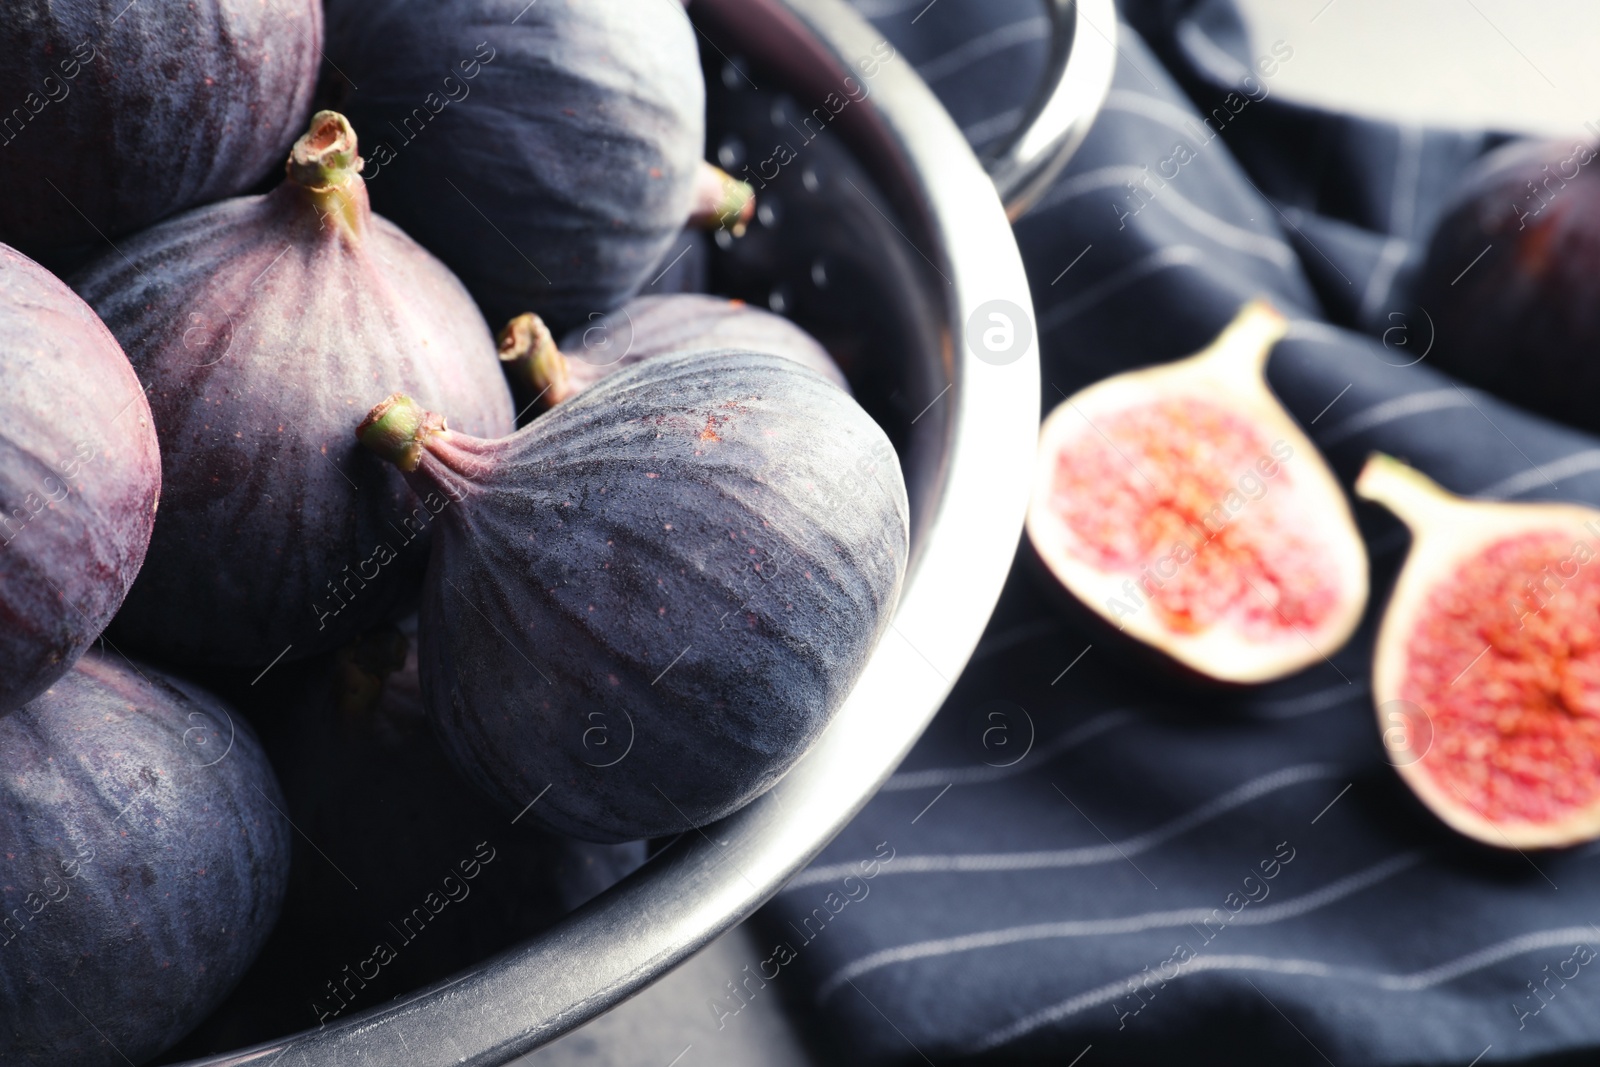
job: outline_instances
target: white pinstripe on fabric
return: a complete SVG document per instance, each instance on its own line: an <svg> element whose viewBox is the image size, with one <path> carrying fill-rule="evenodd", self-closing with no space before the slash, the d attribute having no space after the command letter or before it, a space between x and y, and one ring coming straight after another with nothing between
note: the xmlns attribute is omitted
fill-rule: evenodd
<svg viewBox="0 0 1600 1067"><path fill-rule="evenodd" d="M1381 304L1389 297L1398 269L1410 253L1411 243L1404 238L1391 237L1385 241L1363 294L1358 316L1362 322L1368 322Z"/></svg>
<svg viewBox="0 0 1600 1067"><path fill-rule="evenodd" d="M1368 695L1369 685L1363 680L1340 684L1293 697L1270 701L1250 701L1243 706L1261 718L1280 719L1296 718L1329 709Z"/></svg>
<svg viewBox="0 0 1600 1067"><path fill-rule="evenodd" d="M1351 981L1400 992L1418 992L1521 954L1595 939L1597 932L1593 926L1561 928L1535 932L1507 940L1431 968L1403 975L1384 974L1312 960L1275 958L1256 955L1198 956L1179 965L1178 978L1202 971L1254 971ZM1031 1014L1011 1024L991 1032L967 1051L978 1053L996 1049L1041 1027L1128 994L1130 984L1148 976L1143 970Z"/></svg>
<svg viewBox="0 0 1600 1067"><path fill-rule="evenodd" d="M948 77L983 59L1015 46L1048 37L1051 32L1051 20L1041 15L1002 26L970 40L952 50L918 65L916 69L923 79L930 84Z"/></svg>
<svg viewBox="0 0 1600 1067"><path fill-rule="evenodd" d="M996 137L1009 133L1020 123L1024 116L1024 109L1014 107L968 125L960 130L963 136L971 145L980 145Z"/></svg>
<svg viewBox="0 0 1600 1067"><path fill-rule="evenodd" d="M1195 22L1185 20L1178 27L1177 36L1180 44L1186 49L1192 58L1219 82L1228 85L1237 85L1246 77L1254 75L1252 71L1211 39Z"/></svg>
<svg viewBox="0 0 1600 1067"><path fill-rule="evenodd" d="M1561 478L1600 471L1600 449L1586 449L1562 458L1540 464L1534 468L1503 479L1475 492L1472 496L1485 499L1503 499L1517 496L1532 489L1546 487Z"/></svg>
<svg viewBox="0 0 1600 1067"><path fill-rule="evenodd" d="M1057 305L1040 317L1039 326L1040 333L1058 328L1078 315L1092 308L1122 289L1160 271L1182 266L1197 267L1209 264L1208 257L1197 247L1190 245L1169 245L1146 255L1082 291L1076 296Z"/></svg>
<svg viewBox="0 0 1600 1067"><path fill-rule="evenodd" d="M851 6L862 16L869 19L884 18L926 8L930 0L851 0Z"/></svg>
<svg viewBox="0 0 1600 1067"><path fill-rule="evenodd" d="M1415 223L1415 208L1421 172L1421 162L1423 143L1423 130L1418 126L1402 123L1397 125L1397 158L1392 183L1389 216L1387 220L1388 232L1391 236L1409 240L1413 235Z"/></svg>
<svg viewBox="0 0 1600 1067"><path fill-rule="evenodd" d="M1175 181L1165 180L1156 190L1151 203L1164 207L1176 218L1221 245L1262 259L1285 270L1292 268L1298 260L1294 251L1285 241L1231 223L1201 208L1178 192ZM1036 205L1035 210L1054 208L1088 193L1125 186L1152 176L1147 168L1130 164L1109 166L1086 172L1060 184Z"/></svg>
<svg viewBox="0 0 1600 1067"><path fill-rule="evenodd" d="M1163 125L1175 132L1190 135L1196 119L1195 115L1165 100L1134 91L1123 89L1111 89L1101 111L1119 111L1140 116Z"/></svg>
<svg viewBox="0 0 1600 1067"><path fill-rule="evenodd" d="M1184 927L1211 919L1217 909L1214 905L1095 920L1071 920L1027 925L920 942L881 950L852 962L830 975L819 986L815 997L820 1003L845 983L874 970L904 962L1035 941L1135 933L1155 929ZM1313 891L1276 904L1243 908L1229 917L1227 926L1255 926L1271 924L1304 915L1368 888L1418 864L1424 858L1421 852L1406 852L1360 870Z"/></svg>
<svg viewBox="0 0 1600 1067"><path fill-rule="evenodd" d="M941 788L947 785L975 785L1004 780L1037 769L1041 764L1074 749L1100 735L1134 720L1140 709L1127 708L1104 712L1063 733L1015 764L1000 767L987 765L937 768L895 774L884 783L879 792L896 792L924 788Z"/></svg>
<svg viewBox="0 0 1600 1067"><path fill-rule="evenodd" d="M1381 402L1351 416L1332 427L1321 436L1321 443L1325 446L1334 445L1378 426L1420 414L1457 408L1473 409L1474 404L1461 390L1454 387L1416 392Z"/></svg>
<svg viewBox="0 0 1600 1067"><path fill-rule="evenodd" d="M878 876L936 873L989 873L1081 867L1124 860L1154 848L1179 835L1257 799L1295 785L1341 777L1348 772L1332 764L1305 764L1287 767L1256 778L1150 830L1118 842L1074 848L997 853L907 855L881 865ZM858 861L811 867L789 882L784 893L860 874Z"/></svg>

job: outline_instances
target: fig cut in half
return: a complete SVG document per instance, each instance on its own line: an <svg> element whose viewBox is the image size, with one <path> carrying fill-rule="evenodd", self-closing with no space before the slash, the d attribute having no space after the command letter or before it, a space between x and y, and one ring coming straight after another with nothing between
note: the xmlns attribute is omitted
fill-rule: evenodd
<svg viewBox="0 0 1600 1067"><path fill-rule="evenodd" d="M1600 837L1600 566L1600 510L1570 504L1489 502L1460 499L1395 459L1379 454L1371 458L1354 486L1361 497L1383 504L1409 526L1414 538L1377 635L1372 689L1388 758L1423 803L1456 831L1493 846L1522 849L1560 847Z"/></svg>
<svg viewBox="0 0 1600 1067"><path fill-rule="evenodd" d="M1262 372L1272 345L1283 336L1287 321L1266 302L1252 301L1207 349L1177 362L1120 374L1087 387L1058 406L1044 422L1027 532L1040 561L1071 595L1100 619L1201 677L1230 684L1274 680L1329 658L1347 641L1362 615L1368 592L1367 558L1343 492L1326 464L1268 388Z"/></svg>

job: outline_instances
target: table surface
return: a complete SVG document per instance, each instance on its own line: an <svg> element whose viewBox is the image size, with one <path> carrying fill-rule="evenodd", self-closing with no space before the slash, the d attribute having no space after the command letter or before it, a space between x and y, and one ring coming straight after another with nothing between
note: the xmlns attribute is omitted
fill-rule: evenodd
<svg viewBox="0 0 1600 1067"><path fill-rule="evenodd" d="M1600 137L1600 69L1593 61L1594 44L1600 40L1600 5L1591 0L1545 0L1533 5L1521 0L1239 0L1256 45L1265 47L1280 39L1295 49L1293 61L1283 65L1273 84L1288 97L1388 119L1563 135L1583 133L1585 122L1593 122Z"/></svg>

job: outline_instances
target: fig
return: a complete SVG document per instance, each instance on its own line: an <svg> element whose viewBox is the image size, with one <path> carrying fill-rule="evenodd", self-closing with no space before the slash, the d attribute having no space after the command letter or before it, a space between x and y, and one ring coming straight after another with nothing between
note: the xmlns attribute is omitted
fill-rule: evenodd
<svg viewBox="0 0 1600 1067"><path fill-rule="evenodd" d="M158 444L146 398L120 346L88 306L55 276L11 248L0 244L0 452L0 716L34 698L61 676L108 624L138 573L151 537L161 478Z"/></svg>
<svg viewBox="0 0 1600 1067"><path fill-rule="evenodd" d="M747 183L735 178L713 164L702 162L698 168L693 205L688 221L691 226L705 230L726 229L736 237L743 235L755 213L756 205L753 188Z"/></svg>
<svg viewBox="0 0 1600 1067"><path fill-rule="evenodd" d="M126 0L22 0L9 4L0 31L0 97L8 111L0 116L0 144L6 163L0 170L0 238L60 268L82 258L83 252L185 209L244 192L268 175L305 121L314 92L322 45L323 17L319 0L197 0L187 3L130 3Z"/></svg>
<svg viewBox="0 0 1600 1067"><path fill-rule="evenodd" d="M528 313L513 319L499 334L499 351L521 406L544 411L588 388L601 379L635 363L675 352L738 349L790 357L848 391L848 383L825 349L800 327L780 316L738 301L697 294L635 297L619 309L567 334L559 349L539 315Z"/></svg>
<svg viewBox="0 0 1600 1067"><path fill-rule="evenodd" d="M115 633L174 661L257 664L330 650L401 611L421 569L432 515L428 501L414 498L398 474L357 448L348 430L375 390L404 388L459 414L462 426L487 435L510 432L515 416L487 325L458 281L436 260L368 206L354 132L342 115L322 111L291 152L287 180L267 195L235 199L195 210L145 231L77 274L72 282L117 335L148 389L162 452L164 496L145 567L130 592Z"/></svg>
<svg viewBox="0 0 1600 1067"><path fill-rule="evenodd" d="M1419 799L1453 830L1494 847L1521 849L1560 847L1600 837L1600 568L1591 566L1600 544L1600 510L1567 503L1508 503L1461 499L1388 455L1374 454L1356 480L1356 494L1385 506L1408 526L1414 539L1380 624L1374 659L1372 689L1388 758Z"/></svg>
<svg viewBox="0 0 1600 1067"><path fill-rule="evenodd" d="M1135 647L1157 650L1191 676L1226 683L1255 683L1276 679L1323 660L1345 644L1361 618L1368 594L1368 561L1343 492L1319 454L1271 392L1262 373L1272 347L1285 331L1286 319L1260 299L1247 305L1209 347L1183 360L1107 377L1064 401L1045 419L1026 530L1038 559L1088 617L1111 625Z"/></svg>
<svg viewBox="0 0 1600 1067"><path fill-rule="evenodd" d="M434 737L421 706L413 623L379 629L337 652L277 668L252 687L248 673L240 684L245 712L254 712L287 798L286 813L300 831L282 918L255 965L233 995L179 1051L192 1057L216 1053L330 1021L448 977L549 926L643 863L647 849L643 842L598 846L551 833L505 814L456 773Z"/></svg>
<svg viewBox="0 0 1600 1067"><path fill-rule="evenodd" d="M705 230L692 225L686 227L680 234L680 243L674 241L657 265L646 288L656 295L691 294L702 294L709 291L710 261L716 238Z"/></svg>
<svg viewBox="0 0 1600 1067"><path fill-rule="evenodd" d="M342 76L337 104L360 128L378 131L371 150L373 203L457 271L492 322L502 322L526 310L537 311L559 332L620 305L654 275L659 260L700 204L696 193L704 144L704 87L695 33L681 5L654 0L600 3L573 0L381 0L335 7L329 17L329 58Z"/></svg>
<svg viewBox="0 0 1600 1067"><path fill-rule="evenodd" d="M454 432L408 397L394 396L375 407L358 431L364 444L405 471L418 491L446 497L424 588L419 628L421 677L428 714L460 769L513 812L538 799L527 815L552 829L600 842L675 834L725 816L775 783L819 735L852 687L895 606L908 555L908 505L898 461L884 433L846 393L785 357L715 351L662 356L611 375L508 438L486 441Z"/></svg>
<svg viewBox="0 0 1600 1067"><path fill-rule="evenodd" d="M248 725L209 693L91 650L46 692L0 722L0 928L0 1061L100 1067L144 1061L174 1044L224 997L248 966L276 919L288 878L290 827L279 812L284 803L270 767Z"/></svg>
<svg viewBox="0 0 1600 1067"><path fill-rule="evenodd" d="M1596 147L1568 142L1515 142L1488 154L1471 170L1444 213L1432 237L1415 288L1416 302L1427 312L1435 330L1432 360L1442 369L1524 407L1591 431L1600 431L1594 396L1600 392L1600 363L1592 355L1600 344L1600 170L1593 166Z"/></svg>

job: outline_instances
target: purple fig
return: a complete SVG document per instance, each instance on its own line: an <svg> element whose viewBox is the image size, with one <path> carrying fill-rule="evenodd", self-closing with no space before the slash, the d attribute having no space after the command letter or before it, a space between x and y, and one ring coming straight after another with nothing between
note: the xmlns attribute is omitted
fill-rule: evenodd
<svg viewBox="0 0 1600 1067"><path fill-rule="evenodd" d="M433 511L399 477L350 441L349 423L375 390L404 387L460 414L462 425L490 435L510 431L514 413L488 328L468 295L447 269L368 206L354 132L341 115L323 111L293 149L285 182L268 195L235 199L187 213L142 233L75 276L74 284L118 336L148 390L162 449L165 493L146 564L115 629L131 642L176 660L250 664L330 650L400 610L420 568Z"/></svg>
<svg viewBox="0 0 1600 1067"><path fill-rule="evenodd" d="M1591 431L1600 431L1600 419L1594 399L1600 391L1600 269L1600 171L1596 146L1569 142L1515 142L1484 157L1467 176L1432 237L1416 288L1416 303L1427 312L1435 332L1431 362L1457 376L1527 408Z"/></svg>
<svg viewBox="0 0 1600 1067"><path fill-rule="evenodd" d="M287 886L291 832L271 767L245 721L207 692L92 651L43 694L0 720L0 941L0 1062L105 1067L145 1061L169 1047L219 1003L249 965L274 924Z"/></svg>
<svg viewBox="0 0 1600 1067"><path fill-rule="evenodd" d="M618 306L654 276L664 253L700 204L696 192L704 146L704 84L695 32L680 4L655 0L539 0L376 0L330 6L328 53L343 83L336 105L371 136L373 202L456 271L493 322L533 309L560 331Z"/></svg>
<svg viewBox="0 0 1600 1067"><path fill-rule="evenodd" d="M404 470L417 491L445 497L424 591L419 633L423 699L447 749L463 771L511 811L522 810L551 828L599 842L672 834L722 818L773 785L816 739L851 689L894 609L908 556L908 504L896 456L884 433L846 393L785 357L719 352L664 355L610 376L508 438L489 441L454 432L408 397L393 396L375 408L358 431L365 445Z"/></svg>
<svg viewBox="0 0 1600 1067"><path fill-rule="evenodd" d="M518 316L503 328L498 338L500 354L521 406L545 411L627 366L663 355L687 351L742 350L786 356L812 369L848 392L847 380L822 345L790 320L740 301L699 294L637 297L610 314L593 318L589 325L570 331L558 348L540 316L530 313Z"/></svg>
<svg viewBox="0 0 1600 1067"><path fill-rule="evenodd" d="M547 927L640 865L647 855L644 842L600 846L550 833L503 812L460 777L443 752L424 715L417 670L413 619L397 628L381 627L335 653L276 668L252 687L249 672L237 680L238 706L255 716L287 797L286 813L300 832L282 917L276 931L233 996L177 1052L195 1057L259 1042L368 1008L465 969ZM346 984L346 966L362 980Z"/></svg>
<svg viewBox="0 0 1600 1067"><path fill-rule="evenodd" d="M114 0L11 0L0 23L0 107L0 238L56 265L71 264L89 248L191 207L243 192L268 175L303 126L314 91L322 43L322 5L316 0L194 0L184 3Z"/></svg>
<svg viewBox="0 0 1600 1067"><path fill-rule="evenodd" d="M0 244L0 517L0 716L35 697L69 668L112 619L138 572L150 541L161 482L160 456L150 410L136 376L115 339L84 302L42 266Z"/></svg>

